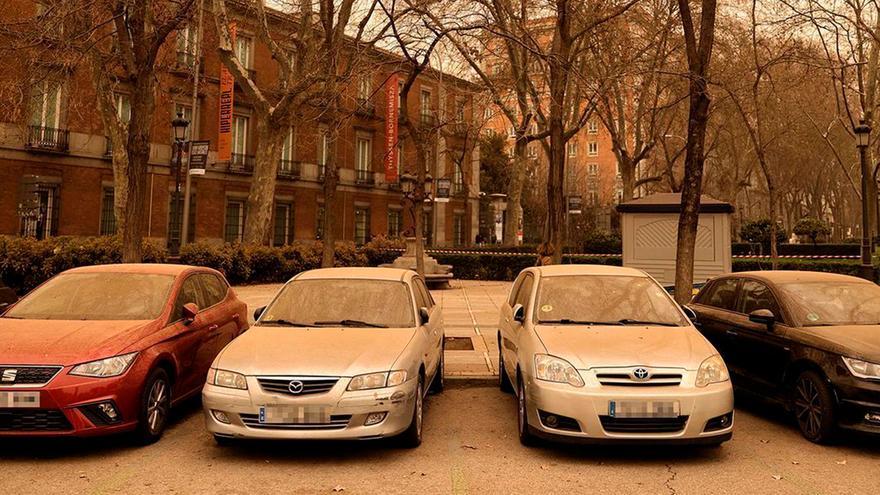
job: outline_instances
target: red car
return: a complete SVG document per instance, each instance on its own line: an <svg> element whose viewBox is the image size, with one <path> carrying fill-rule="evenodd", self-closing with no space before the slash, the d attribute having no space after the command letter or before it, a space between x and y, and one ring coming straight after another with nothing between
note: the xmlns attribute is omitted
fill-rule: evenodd
<svg viewBox="0 0 880 495"><path fill-rule="evenodd" d="M228 343L248 328L247 309L220 273L206 268L158 264L115 264L72 269L55 276L9 307L0 319L0 436L21 435L85 436L132 431L140 442L151 443L161 438L171 406L200 392L213 359Z"/></svg>

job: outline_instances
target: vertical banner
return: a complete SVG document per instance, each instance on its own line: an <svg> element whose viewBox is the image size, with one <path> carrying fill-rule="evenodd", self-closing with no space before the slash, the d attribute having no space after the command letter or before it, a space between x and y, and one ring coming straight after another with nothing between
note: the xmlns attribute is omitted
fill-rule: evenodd
<svg viewBox="0 0 880 495"><path fill-rule="evenodd" d="M231 158L232 130L232 125L234 102L234 77L224 64L221 63L220 69L219 92L219 117L217 162L229 162ZM231 23L229 27L233 49L235 45L236 31L236 23Z"/></svg>
<svg viewBox="0 0 880 495"><path fill-rule="evenodd" d="M398 183L397 159L398 147L397 148L398 128L399 96L398 93L398 75L395 73L389 77L386 86L385 139L385 181L388 183Z"/></svg>

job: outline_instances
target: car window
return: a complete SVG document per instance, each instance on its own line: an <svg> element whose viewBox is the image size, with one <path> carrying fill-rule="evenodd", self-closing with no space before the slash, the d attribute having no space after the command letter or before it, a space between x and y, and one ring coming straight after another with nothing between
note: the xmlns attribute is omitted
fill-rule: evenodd
<svg viewBox="0 0 880 495"><path fill-rule="evenodd" d="M516 300L519 289L522 284L524 279L525 279L525 275L521 275L520 277L516 279L511 289L508 299L508 305L512 307L516 304Z"/></svg>
<svg viewBox="0 0 880 495"><path fill-rule="evenodd" d="M528 303L531 295L534 279L531 275L526 275L522 283L518 293L516 299L515 303L523 305L523 307L528 307Z"/></svg>
<svg viewBox="0 0 880 495"><path fill-rule="evenodd" d="M416 279L414 279L412 288L413 290L413 294L415 298L417 309L423 307L427 307L427 303L424 296L423 292L421 291Z"/></svg>
<svg viewBox="0 0 880 495"><path fill-rule="evenodd" d="M228 288L216 275L208 273L198 275L204 294L205 307L210 307L217 304L225 299L228 289Z"/></svg>
<svg viewBox="0 0 880 495"><path fill-rule="evenodd" d="M424 301L420 307L425 307L430 309L434 306L434 302L423 280L418 278L414 279L415 283L414 285Z"/></svg>
<svg viewBox="0 0 880 495"><path fill-rule="evenodd" d="M736 311L736 290L739 279L733 278L726 278L715 282L708 290L708 292L705 296L700 298L699 303L705 305L727 310L732 311Z"/></svg>
<svg viewBox="0 0 880 495"><path fill-rule="evenodd" d="M174 308L170 320L173 322L182 319L182 309L185 304L194 303L198 306L200 310L206 307L205 298L197 276L189 276L182 285L175 302Z"/></svg>
<svg viewBox="0 0 880 495"><path fill-rule="evenodd" d="M763 309L769 310L779 319L781 319L781 312L776 299L766 284L752 280L745 280L741 288L741 292L740 313L749 314L756 310Z"/></svg>

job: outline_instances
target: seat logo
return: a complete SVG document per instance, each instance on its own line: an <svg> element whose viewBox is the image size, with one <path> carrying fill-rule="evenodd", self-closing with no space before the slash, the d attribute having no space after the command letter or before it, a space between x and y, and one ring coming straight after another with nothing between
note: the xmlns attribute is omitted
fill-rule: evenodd
<svg viewBox="0 0 880 495"><path fill-rule="evenodd" d="M633 370L632 375L634 379L639 380L645 380L648 378L649 374L648 370L645 368L640 367Z"/></svg>
<svg viewBox="0 0 880 495"><path fill-rule="evenodd" d="M294 380L290 382L288 386L288 390L293 394L298 394L302 392L304 387L304 385L302 381L296 380Z"/></svg>
<svg viewBox="0 0 880 495"><path fill-rule="evenodd" d="M4 369L2 373L2 377L0 377L0 382L11 383L15 382L17 375L17 369Z"/></svg>

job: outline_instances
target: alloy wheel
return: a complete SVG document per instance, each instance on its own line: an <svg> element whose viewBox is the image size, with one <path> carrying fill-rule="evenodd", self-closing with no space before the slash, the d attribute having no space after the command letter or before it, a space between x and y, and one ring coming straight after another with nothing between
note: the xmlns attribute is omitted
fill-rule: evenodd
<svg viewBox="0 0 880 495"><path fill-rule="evenodd" d="M161 379L154 381L149 393L147 401L146 416L149 432L154 435L161 431L164 426L168 411L168 389L167 382Z"/></svg>
<svg viewBox="0 0 880 495"><path fill-rule="evenodd" d="M820 393L814 382L807 377L802 376L798 381L796 387L796 393L794 401L794 407L797 420L803 432L810 438L816 438L820 436L824 414L824 410Z"/></svg>
<svg viewBox="0 0 880 495"><path fill-rule="evenodd" d="M417 437L420 438L422 437L423 411L423 389L421 381L420 381L417 388L417 394L415 407L416 409L415 413L416 431Z"/></svg>

